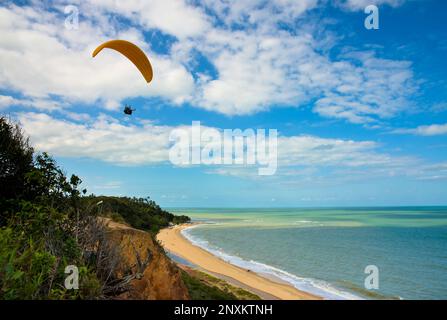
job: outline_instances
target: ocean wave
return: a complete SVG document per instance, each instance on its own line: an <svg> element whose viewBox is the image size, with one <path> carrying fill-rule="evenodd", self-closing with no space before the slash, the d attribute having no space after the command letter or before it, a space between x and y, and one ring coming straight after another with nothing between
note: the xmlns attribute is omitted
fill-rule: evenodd
<svg viewBox="0 0 447 320"><path fill-rule="evenodd" d="M286 271L257 261L249 260L249 261L237 256L228 254L212 245L206 240L193 236L190 232L193 228L198 228L205 225L198 224L182 230L181 234L193 244L209 252L227 262L242 268L250 270L259 274L279 279L292 285L299 290L314 294L325 299L336 300L359 300L363 299L362 297L336 288L326 281L309 278L304 278L290 273Z"/></svg>
<svg viewBox="0 0 447 320"><path fill-rule="evenodd" d="M316 224L320 224L320 223L316 221L306 220L297 220L292 222L293 225L305 225Z"/></svg>

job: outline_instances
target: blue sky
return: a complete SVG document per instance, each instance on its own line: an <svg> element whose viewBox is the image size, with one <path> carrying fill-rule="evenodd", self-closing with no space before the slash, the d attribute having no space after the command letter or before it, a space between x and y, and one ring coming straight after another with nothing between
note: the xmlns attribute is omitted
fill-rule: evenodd
<svg viewBox="0 0 447 320"><path fill-rule="evenodd" d="M161 0L120 2L101 0L97 1L5 1L0 6L0 111L21 122L37 150L50 152L68 173L76 173L83 179L85 187L96 194L150 196L164 207L329 206L447 205L447 61L447 31L444 20L447 2L439 0L364 0L242 1L231 4L222 0L211 1ZM169 133L178 128L191 125L192 120L217 130L257 128L278 129L278 168L274 176L259 176L253 166L221 166L203 165L176 167L169 160ZM92 60L91 53L98 44L111 39L125 39L136 43L146 52L154 68L154 81L148 86L134 67L121 55L106 50ZM380 30L366 30L364 7L375 3L379 8ZM79 14L78 24L67 29L65 9L70 4ZM137 109L132 117L123 116L122 109L125 102Z"/></svg>

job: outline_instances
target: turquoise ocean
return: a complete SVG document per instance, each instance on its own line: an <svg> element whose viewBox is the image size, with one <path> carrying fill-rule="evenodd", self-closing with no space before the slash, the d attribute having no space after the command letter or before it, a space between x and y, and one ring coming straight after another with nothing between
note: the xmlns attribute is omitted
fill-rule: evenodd
<svg viewBox="0 0 447 320"><path fill-rule="evenodd" d="M203 223L183 231L184 236L194 243L227 261L243 268L269 276L279 278L302 290L314 293L329 299L447 299L447 207L393 207L391 208L332 208L230 209L202 208L170 209L171 212L189 215L194 221ZM365 268L370 265L377 266L379 273L378 290L367 290L364 285L366 276Z"/></svg>

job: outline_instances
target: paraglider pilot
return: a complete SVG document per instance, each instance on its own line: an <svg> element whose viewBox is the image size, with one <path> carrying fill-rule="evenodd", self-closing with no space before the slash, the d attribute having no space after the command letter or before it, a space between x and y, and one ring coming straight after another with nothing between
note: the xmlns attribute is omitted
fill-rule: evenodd
<svg viewBox="0 0 447 320"><path fill-rule="evenodd" d="M129 106L126 104L124 109L124 113L127 115L132 115L133 111L135 111L135 109L133 109Z"/></svg>

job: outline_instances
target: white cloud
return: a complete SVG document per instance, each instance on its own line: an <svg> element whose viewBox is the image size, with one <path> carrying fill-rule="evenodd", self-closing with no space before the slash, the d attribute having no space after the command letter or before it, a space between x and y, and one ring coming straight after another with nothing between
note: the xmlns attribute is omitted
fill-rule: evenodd
<svg viewBox="0 0 447 320"><path fill-rule="evenodd" d="M425 174L420 176L419 179L422 180L434 181L443 180L447 180L447 162L443 162L445 163L439 163L425 166L423 169L424 169Z"/></svg>
<svg viewBox="0 0 447 320"><path fill-rule="evenodd" d="M396 156L380 152L380 145L373 141L360 141L324 138L313 136L280 136L278 140L278 169L275 175L270 177L262 177L257 174L256 166L226 166L208 169L208 173L256 179L268 179L278 181L282 183L317 183L332 183L330 179L334 178L334 182L360 180L364 181L368 178L374 179L380 177L405 176L420 178L425 176L427 172L422 162L416 158Z"/></svg>
<svg viewBox="0 0 447 320"><path fill-rule="evenodd" d="M85 157L126 166L169 163L169 150L173 143L169 141L169 136L172 130L180 128L189 130L190 126L159 126L147 121L137 121L137 124L127 124L110 117L102 115L83 124L55 118L43 113L20 113L17 118L23 126L26 133L30 135L32 142L38 151L46 151L57 156L70 157ZM278 141L278 176L306 176L316 174L315 170L326 169L334 170L344 168L352 170L371 170L382 175L387 175L392 171L401 174L417 162L413 159L391 156L378 151L379 145L372 141L359 141L323 138L312 136L279 136ZM257 176L256 165L247 166L204 166L207 172L244 177ZM202 132L206 128L202 126Z"/></svg>
<svg viewBox="0 0 447 320"><path fill-rule="evenodd" d="M364 166L385 165L391 161L391 157L384 154L377 153L375 149L379 146L371 141L357 141L337 139L328 139L311 136L297 136L295 137L281 137L278 143L279 164L287 166L330 166L353 167Z"/></svg>
<svg viewBox="0 0 447 320"><path fill-rule="evenodd" d="M394 132L392 133L407 134L412 134L422 136L430 136L443 135L447 134L447 123L445 124L439 124L425 125L419 126L416 128L397 129L391 132Z"/></svg>
<svg viewBox="0 0 447 320"><path fill-rule="evenodd" d="M120 14L147 29L157 29L181 39L188 37L200 35L204 33L211 27L208 16L199 8L189 5L185 0L171 0L167 1L153 0L146 0L142 1L136 0L125 1L105 0L95 0L90 3L95 7L108 13L115 14Z"/></svg>
<svg viewBox="0 0 447 320"><path fill-rule="evenodd" d="M261 5L254 0L243 4L236 5L219 2L212 8L224 23L224 27L211 29L202 37L177 43L173 48L174 54L189 57L193 54L184 52L197 50L207 57L216 70L217 76L202 76L196 86L194 105L228 115L247 115L277 107L302 107L316 100L314 111L325 117L344 119L354 123L367 123L389 118L412 107L409 99L416 90L417 84L413 77L411 62L379 58L373 51L350 51L331 59L325 50L319 50L328 42L334 42L331 38L318 39L312 34L318 34L317 30L308 26L305 21L300 21L300 26L293 34L278 29L277 22L289 22L304 15L316 5L316 1L305 1L289 19L284 16L283 11L278 4L292 8L293 4L287 1ZM245 29L231 29L233 23L241 23ZM261 11L270 17L256 20Z"/></svg>
<svg viewBox="0 0 447 320"><path fill-rule="evenodd" d="M34 98L30 99L18 99L11 96L0 95L0 109L4 109L8 108L12 106L22 106L36 109L44 111L48 111L59 110L63 108L63 104L59 102L48 99L38 99Z"/></svg>
<svg viewBox="0 0 447 320"><path fill-rule="evenodd" d="M123 184L119 181L110 181L108 182L103 183L105 184L95 185L94 184L93 189L98 190L105 190L116 189L120 189L122 185Z"/></svg>
<svg viewBox="0 0 447 320"><path fill-rule="evenodd" d="M82 113L67 111L62 111L62 114L68 118L75 121L84 122L88 122L91 120L91 116L90 115L86 113Z"/></svg>
<svg viewBox="0 0 447 320"><path fill-rule="evenodd" d="M297 62L315 55L309 43L313 40L305 37L294 39L291 35L284 34L280 37L269 36L243 32L230 32L219 30L215 30L208 33L205 41L199 44L199 48L207 55L217 70L219 75L217 79L205 79L200 83L196 100L198 105L209 110L215 110L227 115L234 115L249 114L268 109L275 105L288 105L303 101L307 98L309 86L304 84L306 80L297 70Z"/></svg>
<svg viewBox="0 0 447 320"><path fill-rule="evenodd" d="M20 104L20 102L19 100L14 98L10 96L0 95L0 109L3 109L8 107L12 105L16 105Z"/></svg>
<svg viewBox="0 0 447 320"><path fill-rule="evenodd" d="M207 33L206 39L190 47L201 49L217 69L218 75L215 79L204 77L198 86L195 101L197 105L209 110L214 110L227 115L241 115L250 114L282 106L301 107L316 99L314 111L325 117L338 118L355 123L366 123L389 118L400 112L409 110L412 106L408 99L416 90L417 86L409 62L377 58L373 52L350 52L339 56L335 61L325 55L317 52L318 42L313 36L307 33L292 35L286 32L280 32L273 34L259 34L258 32L213 30Z"/></svg>
<svg viewBox="0 0 447 320"><path fill-rule="evenodd" d="M403 5L407 0L338 0L340 6L347 9L352 10L362 10L368 6L369 5L388 5L392 7L397 7Z"/></svg>
<svg viewBox="0 0 447 320"><path fill-rule="evenodd" d="M397 61L377 58L372 52L352 52L342 56L347 60L334 63L328 67L334 77L330 86L324 88L324 96L316 102L315 111L321 115L327 117L345 119L353 123L369 123L377 120L390 118L400 112L409 111L414 107L408 97L415 93L417 86L413 79L410 63L405 61Z"/></svg>
<svg viewBox="0 0 447 320"><path fill-rule="evenodd" d="M324 138L313 136L278 136L278 170L274 176L264 177L258 175L258 165L201 166L205 173L224 175L252 179L267 179L273 183L298 184L306 183L329 184L397 176L421 180L447 180L447 163L427 163L417 158L392 155L380 151L380 145L373 141L360 141ZM132 125L102 114L97 118L88 118L84 123L56 118L43 113L30 113L16 114L26 133L30 135L31 141L38 151L46 151L58 157L88 158L102 161L121 166L133 166L169 164L169 150L173 143L168 140L171 131L179 128L188 130L191 126L160 126L146 120L136 120Z"/></svg>
<svg viewBox="0 0 447 320"><path fill-rule="evenodd" d="M435 104L431 106L430 111L431 111L435 113L439 113L447 111L447 102L442 102L438 103L435 103Z"/></svg>
<svg viewBox="0 0 447 320"><path fill-rule="evenodd" d="M110 117L103 115L91 122L81 124L58 119L42 113L24 113L19 115L19 120L25 131L30 137L37 150L46 151L57 156L81 158L90 158L121 165L140 165L158 163L168 160L169 134L171 128L162 126L154 126L150 124L145 124L141 126L125 125Z"/></svg>
<svg viewBox="0 0 447 320"><path fill-rule="evenodd" d="M272 0L268 1L250 0L241 1L211 0L205 0L200 2L220 18L227 26L240 25L249 25L267 29L274 27L276 23L281 22L289 23L303 14L307 11L316 7L319 0Z"/></svg>

